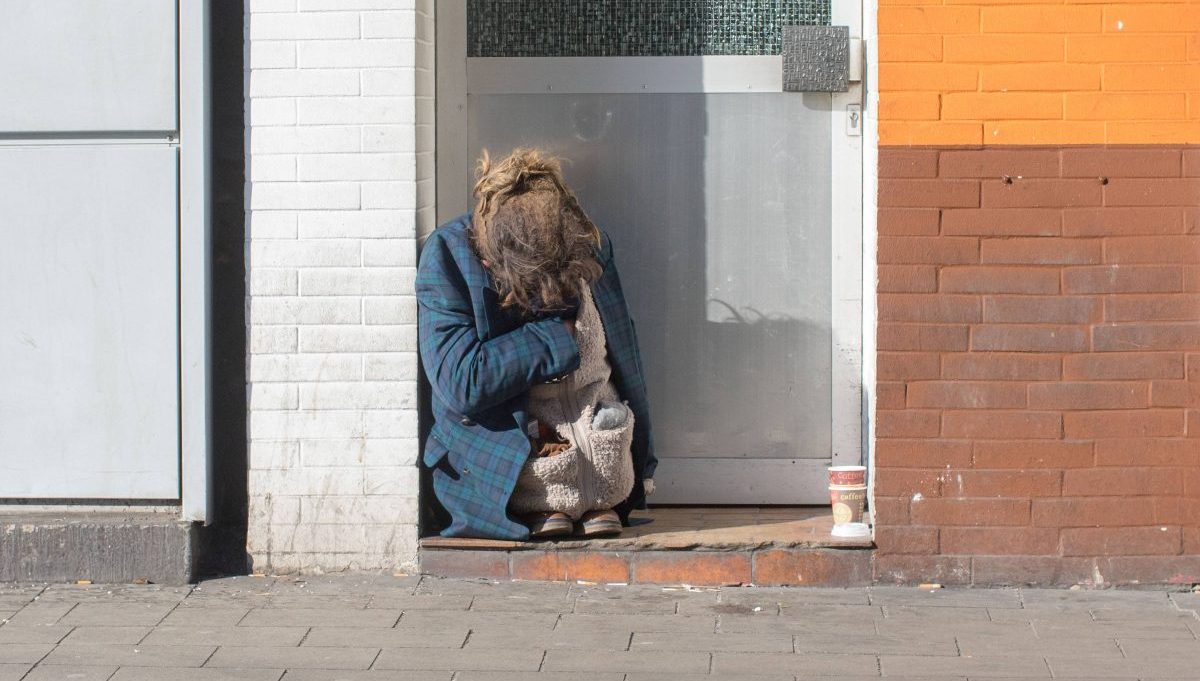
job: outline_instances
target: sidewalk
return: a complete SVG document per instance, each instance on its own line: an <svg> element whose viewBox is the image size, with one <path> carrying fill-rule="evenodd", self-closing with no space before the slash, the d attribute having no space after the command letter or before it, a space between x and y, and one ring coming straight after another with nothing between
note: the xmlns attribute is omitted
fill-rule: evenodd
<svg viewBox="0 0 1200 681"><path fill-rule="evenodd" d="M308 578L239 577L210 580L190 588L123 585L0 585L0 681L193 681L537 680L668 681L675 679L800 679L835 677L843 681L889 677L916 679L1194 679L1200 677L1200 594L1155 591L948 590L927 592L912 588L813 589L737 588L713 589L522 582L497 583L355 574Z"/></svg>

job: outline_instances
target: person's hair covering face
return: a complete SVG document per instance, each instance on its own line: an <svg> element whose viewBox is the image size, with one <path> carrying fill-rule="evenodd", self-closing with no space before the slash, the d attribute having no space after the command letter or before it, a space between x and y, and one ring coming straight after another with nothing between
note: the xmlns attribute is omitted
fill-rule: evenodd
<svg viewBox="0 0 1200 681"><path fill-rule="evenodd" d="M559 161L534 149L518 149L494 164L485 150L479 164L474 192L476 204L472 219L472 244L493 277L504 306L535 313L569 310L577 304L581 286L595 282L603 272L594 255L599 243L599 233L564 182Z"/></svg>

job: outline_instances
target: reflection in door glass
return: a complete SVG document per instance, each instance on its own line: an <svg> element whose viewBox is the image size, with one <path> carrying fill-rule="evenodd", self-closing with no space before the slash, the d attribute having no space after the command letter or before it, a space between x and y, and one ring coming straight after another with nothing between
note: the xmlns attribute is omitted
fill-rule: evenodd
<svg viewBox="0 0 1200 681"><path fill-rule="evenodd" d="M589 215L612 236L626 294L637 326L651 397L656 448L661 458L828 458L831 438L830 206L831 186L829 96L782 93L747 94L491 95L469 97L470 153L486 148L499 156L518 146L539 146L565 158L566 175Z"/></svg>

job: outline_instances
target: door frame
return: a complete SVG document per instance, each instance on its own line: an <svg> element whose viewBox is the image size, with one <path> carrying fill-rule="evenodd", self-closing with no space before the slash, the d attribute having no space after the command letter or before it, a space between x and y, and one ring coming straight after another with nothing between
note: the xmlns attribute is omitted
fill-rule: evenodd
<svg viewBox="0 0 1200 681"><path fill-rule="evenodd" d="M209 0L177 3L178 97L178 135L175 139L179 149L179 303L180 439L180 520L209 523L213 500L211 437L211 247L211 90Z"/></svg>
<svg viewBox="0 0 1200 681"><path fill-rule="evenodd" d="M436 224L441 224L461 213L470 173L467 93L527 93L782 92L782 57L778 55L754 56L628 57L570 57L570 79L565 77L564 58L467 58L466 0L442 0L436 4ZM833 465L869 465L870 401L866 399L864 376L874 371L865 364L867 345L864 330L874 331L874 263L864 246L868 229L874 230L873 214L868 227L865 206L874 206L873 190L874 152L874 122L865 114L876 107L868 101L865 20L873 21L873 15L865 16L862 2L831 1L831 25L848 25L851 41L849 91L832 95L831 117L832 225L855 225L859 228L831 230L831 460ZM796 497L795 503L825 503L825 459L782 459L772 463L780 472L766 476L820 491ZM703 488L711 503L730 504L761 503L744 497L747 486L729 477L729 467L714 475L722 484ZM684 85L670 74L683 62L694 64L699 60L704 77L699 85ZM858 135L847 134L848 105L860 107ZM660 488L658 503L672 503L670 491ZM754 472L761 477L763 470L758 461ZM693 459L695 465L717 460Z"/></svg>

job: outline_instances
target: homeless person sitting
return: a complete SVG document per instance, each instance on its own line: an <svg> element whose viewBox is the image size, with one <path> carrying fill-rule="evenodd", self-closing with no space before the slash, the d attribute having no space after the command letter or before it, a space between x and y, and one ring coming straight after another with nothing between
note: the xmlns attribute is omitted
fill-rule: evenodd
<svg viewBox="0 0 1200 681"><path fill-rule="evenodd" d="M652 448L649 413L635 329L622 292L609 238L590 221L565 183L558 161L536 150L520 149L493 165L485 150L479 165L474 211L437 228L423 245L416 280L420 355L430 384L433 422L422 460L431 471L434 494L451 518L442 536L520 540L564 535L609 536L620 533L632 509L644 507L657 461Z"/></svg>

